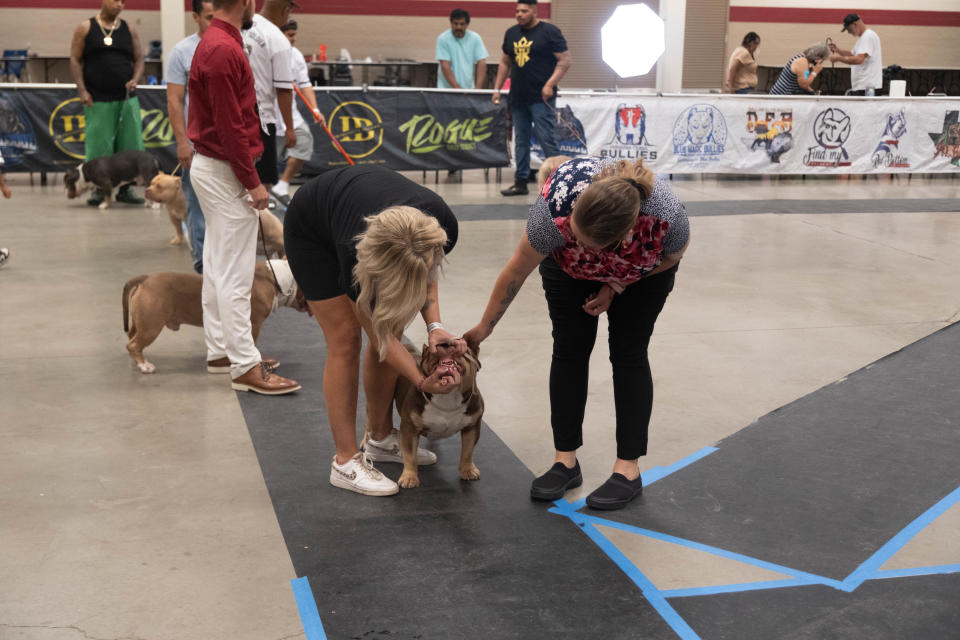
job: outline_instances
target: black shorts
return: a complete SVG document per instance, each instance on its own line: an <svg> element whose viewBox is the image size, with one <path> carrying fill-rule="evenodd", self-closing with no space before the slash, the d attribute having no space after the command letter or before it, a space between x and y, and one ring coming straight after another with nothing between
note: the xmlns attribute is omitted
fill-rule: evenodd
<svg viewBox="0 0 960 640"><path fill-rule="evenodd" d="M311 213L303 209L310 204L308 198L298 199L295 194L284 215L284 246L288 262L296 282L308 301L318 301L330 299L342 295L347 295L356 301L356 293L351 285L352 279L352 265L349 258L339 255L333 240L316 237L316 232L302 224L303 218Z"/></svg>
<svg viewBox="0 0 960 640"><path fill-rule="evenodd" d="M279 181L279 176L277 167L278 163L276 137L276 126L268 123L266 132L261 126L260 132L264 147L264 150L259 161L255 166L262 185L274 185Z"/></svg>

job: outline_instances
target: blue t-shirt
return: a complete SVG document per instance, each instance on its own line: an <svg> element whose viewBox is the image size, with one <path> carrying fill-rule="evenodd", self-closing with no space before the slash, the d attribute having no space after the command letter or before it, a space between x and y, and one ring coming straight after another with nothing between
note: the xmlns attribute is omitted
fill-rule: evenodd
<svg viewBox="0 0 960 640"><path fill-rule="evenodd" d="M512 61L511 71L510 102L516 104L532 104L542 101L541 91L555 70L557 63L555 54L567 51L567 44L559 28L541 20L531 29L523 29L518 24L506 30L502 50Z"/></svg>
<svg viewBox="0 0 960 640"><path fill-rule="evenodd" d="M189 99L188 90L190 69L192 60L197 47L201 39L196 33L180 41L172 48L168 61L165 83L183 85L185 94L184 118L185 122L189 111Z"/></svg>
<svg viewBox="0 0 960 640"><path fill-rule="evenodd" d="M475 88L474 80L475 66L477 62L488 57L488 53L483 43L481 36L473 31L467 30L463 38L457 38L450 28L437 37L436 52L436 60L441 61L446 60L450 61L452 71L457 82L463 89L471 89ZM438 88L452 88L438 68Z"/></svg>

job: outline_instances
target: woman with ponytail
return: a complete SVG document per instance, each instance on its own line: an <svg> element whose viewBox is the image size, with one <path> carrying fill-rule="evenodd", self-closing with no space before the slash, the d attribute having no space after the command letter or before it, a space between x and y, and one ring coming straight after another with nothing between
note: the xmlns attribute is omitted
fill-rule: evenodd
<svg viewBox="0 0 960 640"><path fill-rule="evenodd" d="M498 277L481 321L463 336L472 348L489 337L531 271L539 265L553 330L553 350L549 386L555 458L552 468L532 482L531 497L544 500L559 500L567 490L581 485L582 477L576 452L582 444L582 426L586 404L589 360L595 342L599 315L607 312L616 414L617 455L610 478L587 497L587 505L601 509L621 509L642 491L638 459L646 453L648 424L651 413L653 388L647 350L655 321L673 287L677 266L689 242L689 227L684 208L663 179L656 177L642 162L614 161L579 157L560 165L541 189L540 196L530 210L525 231L514 254Z"/></svg>
<svg viewBox="0 0 960 640"><path fill-rule="evenodd" d="M457 242L458 224L451 210L437 194L384 167L365 165L327 171L300 188L292 198L284 220L285 247L292 272L324 334L327 354L324 370L324 398L336 450L329 481L335 486L371 496L395 495L399 486L372 466L372 461L402 462L398 432L393 427L393 395L398 375L404 376L425 393L447 394L460 383L458 370L439 368L427 378L399 339L418 311L427 323L430 349L454 358L465 352L466 342L442 329L438 298L438 281L442 260ZM357 444L356 424L363 330L370 340L363 361L363 383L366 400L367 426L363 451ZM436 457L430 450L418 449L418 465L434 464Z"/></svg>

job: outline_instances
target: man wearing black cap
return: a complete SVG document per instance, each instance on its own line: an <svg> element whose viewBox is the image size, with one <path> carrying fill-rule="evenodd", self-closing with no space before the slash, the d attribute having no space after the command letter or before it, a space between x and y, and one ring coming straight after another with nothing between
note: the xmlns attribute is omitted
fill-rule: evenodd
<svg viewBox="0 0 960 640"><path fill-rule="evenodd" d="M831 62L841 62L851 65L851 82L852 88L849 95L874 95L876 90L882 88L882 60L880 39L876 32L866 27L858 14L850 13L843 19L843 30L858 38L851 52L843 50L831 43L830 47L832 54L830 58Z"/></svg>

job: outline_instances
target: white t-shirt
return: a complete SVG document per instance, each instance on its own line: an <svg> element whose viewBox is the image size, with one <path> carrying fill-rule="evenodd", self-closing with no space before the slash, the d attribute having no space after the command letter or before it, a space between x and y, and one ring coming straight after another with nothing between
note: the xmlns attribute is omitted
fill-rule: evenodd
<svg viewBox="0 0 960 640"><path fill-rule="evenodd" d="M304 56L300 50L295 47L291 47L291 70L293 80L301 90L305 92L314 90L309 78L307 63ZM293 124L295 129L299 128L304 122L303 118L298 108L301 98L294 92L293 98L292 111ZM278 117L276 124L276 132L278 137L285 135L286 128L281 118ZM279 115L279 105L275 102L274 105Z"/></svg>
<svg viewBox="0 0 960 640"><path fill-rule="evenodd" d="M856 42L851 52L855 55L862 53L869 54L863 63L858 65L851 65L851 84L853 90L864 90L872 87L878 89L883 85L882 72L883 68L880 38L872 29L866 29Z"/></svg>
<svg viewBox="0 0 960 640"><path fill-rule="evenodd" d="M292 90L292 80L290 58L291 44L278 27L260 14L254 14L253 25L250 29L243 32L243 43L254 77L258 108L261 124L265 131L268 124L276 124L281 118L278 110L274 107L276 100L276 89L285 89Z"/></svg>

